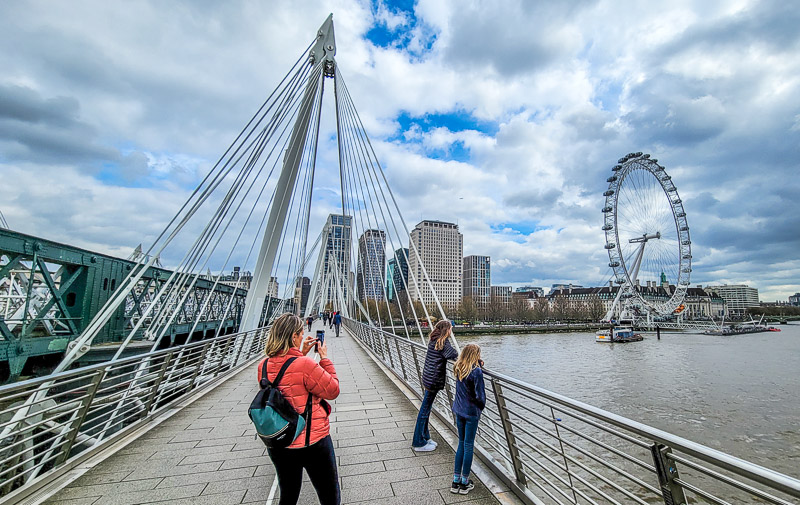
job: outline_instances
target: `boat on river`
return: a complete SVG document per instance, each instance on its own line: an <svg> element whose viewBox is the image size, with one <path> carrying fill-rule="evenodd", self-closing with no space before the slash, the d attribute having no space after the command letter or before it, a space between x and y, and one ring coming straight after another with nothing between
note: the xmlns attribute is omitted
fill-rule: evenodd
<svg viewBox="0 0 800 505"><path fill-rule="evenodd" d="M773 326L762 324L763 317L757 321L753 319L752 320L735 325L721 325L717 328L704 331L703 333L709 335L734 335L755 333L768 332L780 332L781 330Z"/></svg>
<svg viewBox="0 0 800 505"><path fill-rule="evenodd" d="M599 330L596 334L596 342L619 343L642 341L643 339L642 335L633 331L632 327L626 326L614 326L610 328Z"/></svg>

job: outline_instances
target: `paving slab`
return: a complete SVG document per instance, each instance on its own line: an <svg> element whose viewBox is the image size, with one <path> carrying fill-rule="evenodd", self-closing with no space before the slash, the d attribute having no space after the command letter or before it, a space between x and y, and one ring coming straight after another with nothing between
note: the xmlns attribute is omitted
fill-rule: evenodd
<svg viewBox="0 0 800 505"><path fill-rule="evenodd" d="M196 505L213 504L265 503L275 480L274 468L261 442L255 439L246 411L258 388L253 367L237 374L141 437L94 467L51 498L45 505L160 504ZM332 402L331 433L337 458L343 504L372 502L382 504L500 503L474 475L476 489L468 495L452 495L449 491L454 452L433 427L430 432L439 445L435 452L417 453L410 446L417 409L364 350L345 331L336 339L331 331L328 340L329 356L334 362L340 381L341 396ZM310 504L319 502L306 475L298 504ZM276 491L273 502L277 504L280 493ZM323 327L318 321L311 332Z"/></svg>

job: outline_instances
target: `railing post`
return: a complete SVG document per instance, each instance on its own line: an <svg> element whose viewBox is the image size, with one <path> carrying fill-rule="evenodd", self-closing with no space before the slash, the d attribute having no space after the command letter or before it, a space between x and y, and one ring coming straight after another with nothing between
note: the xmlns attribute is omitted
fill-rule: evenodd
<svg viewBox="0 0 800 505"><path fill-rule="evenodd" d="M66 441L54 465L59 466L67 459L77 437L78 432L85 419L87 413L98 388L105 374L105 369L101 369L96 372L93 377L87 390L87 395L72 421L67 434Z"/></svg>
<svg viewBox="0 0 800 505"><path fill-rule="evenodd" d="M394 369L394 364L393 359L391 353L391 348L388 339L390 338L386 335L382 331L378 330L379 331L383 341L385 342L387 353L389 358L390 368Z"/></svg>
<svg viewBox="0 0 800 505"><path fill-rule="evenodd" d="M400 365L400 369L404 380L406 381L408 380L401 351L399 345L399 338L394 338L395 346L397 353Z"/></svg>
<svg viewBox="0 0 800 505"><path fill-rule="evenodd" d="M228 338L226 342L225 349L220 355L219 363L214 372L214 377L217 377L222 367L226 357L230 349L232 343L232 339Z"/></svg>
<svg viewBox="0 0 800 505"><path fill-rule="evenodd" d="M416 347L412 344L411 346L412 356L416 368L419 384L422 392L424 395L424 388L422 378L422 373L419 364L419 362L416 351Z"/></svg>
<svg viewBox="0 0 800 505"><path fill-rule="evenodd" d="M160 369L156 380L151 387L151 392L148 397L142 414L142 418L146 417L149 413L151 408L158 393L159 387L162 382L173 356L173 351L171 351L166 355L164 357L164 361Z"/></svg>
<svg viewBox="0 0 800 505"><path fill-rule="evenodd" d="M496 379L492 377L491 381L496 403L498 407L498 413L501 421L512 462L516 479L523 487L527 486L527 480L525 476L510 419L502 392L502 388Z"/></svg>
<svg viewBox="0 0 800 505"><path fill-rule="evenodd" d="M575 488L572 480L572 476L569 470L568 460L565 452L563 442L560 435L560 432L558 423L560 422L560 418L556 418L554 410L552 406L550 407L551 413L551 417L554 424L556 435L558 439L560 448L571 489L573 495L574 503L578 503Z"/></svg>
<svg viewBox="0 0 800 505"><path fill-rule="evenodd" d="M210 344L206 343L203 347L201 352L200 357L196 365L195 370L190 381L190 388L188 389L193 389L195 386L195 382L203 366L203 363L207 354Z"/></svg>
<svg viewBox="0 0 800 505"><path fill-rule="evenodd" d="M677 467L674 461L672 463L667 456L672 451L669 447L662 444L652 444L651 450L657 474L665 505L686 505L687 502L683 488L675 481L679 478Z"/></svg>

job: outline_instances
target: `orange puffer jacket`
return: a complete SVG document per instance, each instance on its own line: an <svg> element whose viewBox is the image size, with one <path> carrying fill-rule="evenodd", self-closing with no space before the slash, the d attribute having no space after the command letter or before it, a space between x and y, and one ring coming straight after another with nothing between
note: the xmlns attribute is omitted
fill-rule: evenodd
<svg viewBox="0 0 800 505"><path fill-rule="evenodd" d="M309 393L313 394L312 403L312 412L310 444L314 444L328 435L330 431L328 413L320 404L321 399L332 400L339 396L339 382L332 361L326 358L317 363L312 358L304 356L299 349L293 347L283 356L276 356L269 358L267 365L267 377L270 381L274 380L286 359L293 357L298 357L287 369L278 387L282 394L294 407L300 415L304 412ZM300 448L305 447L306 429L289 446L289 448ZM258 367L258 380L260 380L264 360L260 360Z"/></svg>

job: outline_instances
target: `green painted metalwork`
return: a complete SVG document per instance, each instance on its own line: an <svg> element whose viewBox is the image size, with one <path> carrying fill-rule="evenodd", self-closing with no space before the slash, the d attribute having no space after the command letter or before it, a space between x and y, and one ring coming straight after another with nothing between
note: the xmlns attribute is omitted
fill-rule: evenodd
<svg viewBox="0 0 800 505"><path fill-rule="evenodd" d="M63 353L70 341L76 339L124 280L136 263L53 241L0 228L0 364L7 363L9 380L13 380L21 374L28 358ZM180 341L192 328L196 309L208 295L212 297L211 305L222 306L232 296L236 297L231 313L224 322L214 318L222 316L211 311L197 325L195 332L205 336L221 327L222 334L237 331L246 292L221 283L211 292L214 282L208 279L198 279L189 298L193 303L180 309L180 315L167 330L170 345ZM145 274L136 289L94 340L93 345L113 344L122 340L144 312L142 308L172 274L170 270L151 266ZM142 339L147 328L145 323L135 338ZM8 317L14 312L18 313L16 320Z"/></svg>

